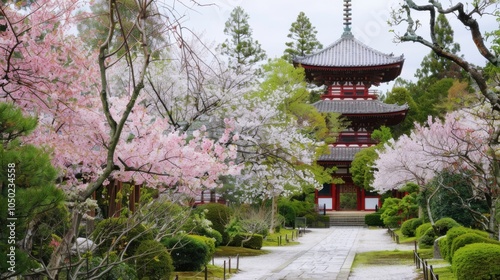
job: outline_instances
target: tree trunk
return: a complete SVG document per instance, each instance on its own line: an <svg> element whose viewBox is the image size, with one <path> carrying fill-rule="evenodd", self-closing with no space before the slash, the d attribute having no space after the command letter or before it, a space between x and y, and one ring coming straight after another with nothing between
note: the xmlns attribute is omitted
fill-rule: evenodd
<svg viewBox="0 0 500 280"><path fill-rule="evenodd" d="M71 226L63 237L61 242L54 250L51 256L51 258L47 267L47 271L49 279L56 279L61 268L60 266L62 261L63 261L65 256L69 255L69 249L72 246L78 231L79 226L82 218L82 214L76 209L74 209L72 215L72 222Z"/></svg>

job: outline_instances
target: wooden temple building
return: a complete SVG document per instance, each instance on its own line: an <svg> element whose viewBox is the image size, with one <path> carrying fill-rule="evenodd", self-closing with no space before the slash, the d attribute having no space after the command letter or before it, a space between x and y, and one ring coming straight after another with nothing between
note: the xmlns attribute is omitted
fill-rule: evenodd
<svg viewBox="0 0 500 280"><path fill-rule="evenodd" d="M403 121L408 111L408 105L402 106L384 103L378 100L377 91L372 89L382 83L392 81L400 75L404 61L403 56L395 56L382 53L364 44L355 38L351 32L351 15L350 0L344 0L344 31L342 37L324 49L310 55L295 58L293 62L296 67L304 67L307 81L326 88L320 100L313 104L319 112L334 112L339 114L349 122L348 127L340 133L335 143L330 146L330 154L321 156L318 160L318 164L329 167L334 166L338 169L332 176L343 179L344 184L329 184L324 186L322 190L316 192L315 200L319 209L334 210L374 210L380 206L379 195L375 193L369 193L353 183L350 168L355 154L362 149L377 144L371 138L371 133L382 126L391 126L396 125Z"/></svg>

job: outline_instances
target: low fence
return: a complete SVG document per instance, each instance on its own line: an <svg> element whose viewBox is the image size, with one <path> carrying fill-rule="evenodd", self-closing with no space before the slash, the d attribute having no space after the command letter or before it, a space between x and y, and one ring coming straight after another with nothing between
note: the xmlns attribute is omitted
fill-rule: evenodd
<svg viewBox="0 0 500 280"><path fill-rule="evenodd" d="M417 244L415 241L414 258L414 262L417 269L421 269L423 270L424 280L439 280L439 276L434 272L433 267L433 266L428 264L427 261L420 257L419 253L417 251Z"/></svg>
<svg viewBox="0 0 500 280"><path fill-rule="evenodd" d="M394 241L398 244L400 243L399 240L399 235L396 233L390 228L388 228L388 232L393 240Z"/></svg>

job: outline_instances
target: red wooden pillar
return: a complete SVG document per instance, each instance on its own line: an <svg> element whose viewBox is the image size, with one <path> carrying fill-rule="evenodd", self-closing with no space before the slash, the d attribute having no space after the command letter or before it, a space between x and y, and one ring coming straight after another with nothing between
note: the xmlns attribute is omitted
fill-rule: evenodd
<svg viewBox="0 0 500 280"><path fill-rule="evenodd" d="M339 190L336 185L337 184L332 184L331 186L332 206L332 210L339 210L340 204L339 202L340 198Z"/></svg>
<svg viewBox="0 0 500 280"><path fill-rule="evenodd" d="M358 197L360 197L360 202L358 210L364 210L366 209L365 200L366 195L365 190L366 189L362 189L360 187L358 190Z"/></svg>

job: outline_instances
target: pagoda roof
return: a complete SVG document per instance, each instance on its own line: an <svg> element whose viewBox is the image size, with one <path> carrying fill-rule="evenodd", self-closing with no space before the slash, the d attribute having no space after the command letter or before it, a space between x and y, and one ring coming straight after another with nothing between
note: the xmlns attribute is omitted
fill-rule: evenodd
<svg viewBox="0 0 500 280"><path fill-rule="evenodd" d="M344 32L341 38L329 46L324 49L312 54L300 57L295 57L293 61L294 66L300 66L304 68L306 73L306 78L310 81L319 85L335 82L360 82L377 85L383 82L388 82L393 80L398 77L401 73L404 61L404 56L395 56L391 54L386 54L376 50L364 44L358 40L349 32Z"/></svg>
<svg viewBox="0 0 500 280"><path fill-rule="evenodd" d="M330 150L330 154L321 155L318 159L317 161L322 162L352 162L356 153L365 148L367 147L365 147L353 146L355 147L335 146L331 146L329 150Z"/></svg>
<svg viewBox="0 0 500 280"><path fill-rule="evenodd" d="M342 99L334 100L321 100L314 103L313 105L319 112L324 113L337 113L345 115L355 114L356 115L388 114L393 113L399 113L406 112L409 108L407 104L403 105L391 104L387 104L375 99L362 100L360 99L350 100Z"/></svg>
<svg viewBox="0 0 500 280"><path fill-rule="evenodd" d="M350 33L344 33L341 38L324 49L312 54L301 57L297 57L293 60L294 64L299 64L311 66L328 67L338 68L341 67L347 67L351 68L356 67L379 66L386 65L399 64L404 61L404 56L395 56L391 54L385 54L370 47L364 44L358 40Z"/></svg>

